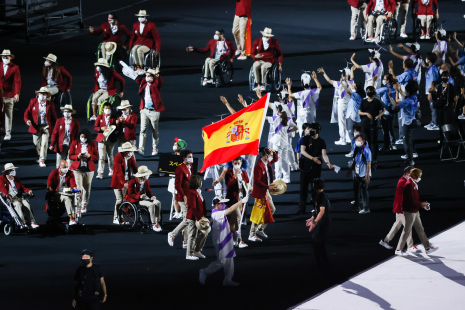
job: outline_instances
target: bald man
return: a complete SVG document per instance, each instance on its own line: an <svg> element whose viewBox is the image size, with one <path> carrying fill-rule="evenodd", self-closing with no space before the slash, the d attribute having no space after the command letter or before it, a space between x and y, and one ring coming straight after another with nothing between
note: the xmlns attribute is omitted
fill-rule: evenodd
<svg viewBox="0 0 465 310"><path fill-rule="evenodd" d="M54 192L54 201L64 203L67 212L70 219L69 225L76 225L75 218L74 209L73 205L74 201L73 197L62 194L64 188L69 188L76 189L77 187L74 176L73 172L69 170L69 166L66 160L60 160L59 168L52 171L48 178L47 184L47 188L49 192Z"/></svg>

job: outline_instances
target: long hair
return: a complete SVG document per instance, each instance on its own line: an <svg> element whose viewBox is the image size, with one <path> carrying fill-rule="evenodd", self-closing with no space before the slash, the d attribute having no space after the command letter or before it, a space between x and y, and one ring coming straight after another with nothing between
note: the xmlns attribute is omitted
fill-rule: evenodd
<svg viewBox="0 0 465 310"><path fill-rule="evenodd" d="M57 79L57 78L61 72L59 64L55 62L51 62L51 65L49 66L44 66L43 69L43 75L44 79L47 79L48 75L50 69L53 69L52 78L52 80L56 81Z"/></svg>
<svg viewBox="0 0 465 310"><path fill-rule="evenodd" d="M377 58L372 58L373 62L374 60L378 68L380 65L380 60Z"/></svg>
<svg viewBox="0 0 465 310"><path fill-rule="evenodd" d="M417 60L419 59L422 59L420 52L416 49L415 45L411 45L410 47L411 51L411 53L413 56L414 54Z"/></svg>
<svg viewBox="0 0 465 310"><path fill-rule="evenodd" d="M111 76L113 72L113 70L114 69L103 66L100 66L101 71L100 72L103 76L106 81L108 81Z"/></svg>
<svg viewBox="0 0 465 310"><path fill-rule="evenodd" d="M83 134L84 134L87 140L86 142L90 145L91 145L95 146L95 142L92 140L92 136L89 130L85 128L83 129L81 129L78 135L79 137Z"/></svg>
<svg viewBox="0 0 465 310"><path fill-rule="evenodd" d="M284 126L288 126L288 117L286 112L284 111L282 111L281 114L281 124Z"/></svg>

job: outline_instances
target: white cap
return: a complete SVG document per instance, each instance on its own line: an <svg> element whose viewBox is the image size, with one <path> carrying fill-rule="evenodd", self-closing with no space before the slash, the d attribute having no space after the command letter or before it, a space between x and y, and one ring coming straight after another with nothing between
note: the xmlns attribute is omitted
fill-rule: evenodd
<svg viewBox="0 0 465 310"><path fill-rule="evenodd" d="M405 45L409 47L413 46L411 45L415 46L416 50L419 51L420 49L420 44L416 42L414 43L406 43Z"/></svg>
<svg viewBox="0 0 465 310"><path fill-rule="evenodd" d="M309 85L311 81L311 77L309 73L308 75L308 73L306 73L306 72L301 75L301 80L303 85Z"/></svg>

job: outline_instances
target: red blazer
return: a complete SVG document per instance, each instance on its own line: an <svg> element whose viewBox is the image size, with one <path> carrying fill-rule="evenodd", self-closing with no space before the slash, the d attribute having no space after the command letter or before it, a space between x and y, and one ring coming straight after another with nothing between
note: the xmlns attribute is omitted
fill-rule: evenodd
<svg viewBox="0 0 465 310"><path fill-rule="evenodd" d="M71 144L69 152L69 156L70 160L74 160L70 167L70 170L76 170L79 168L81 159L78 159L78 155L81 154L81 145L80 141L74 140ZM98 152L97 147L95 143L91 143L91 141L88 141L87 152L91 155L87 163L88 163L88 167L90 171L95 171L96 169L94 162L98 160Z"/></svg>
<svg viewBox="0 0 465 310"><path fill-rule="evenodd" d="M214 39L211 39L205 48L194 48L194 52L200 53L203 54L210 52L210 58L215 58L215 54L217 43L218 41ZM232 41L228 39L225 39L225 42L228 48L229 49L227 53L221 56L219 61L223 61L225 59L230 55L231 55L230 59L234 59L236 50L234 46Z"/></svg>
<svg viewBox="0 0 465 310"><path fill-rule="evenodd" d="M184 198L182 197L187 196L187 195L189 191L189 181L192 175L192 174L184 163L183 163L177 167L175 171L175 188L177 192L177 201L184 202ZM191 170L193 169L191 165Z"/></svg>
<svg viewBox="0 0 465 310"><path fill-rule="evenodd" d="M39 115L39 102L38 98L33 98L24 113L24 120L26 123L29 119L32 124L29 128L28 132L33 134L37 133L37 131L39 120L38 121ZM53 128L56 123L57 118L53 101L46 100L46 119L48 123L49 129L49 133L53 133Z"/></svg>
<svg viewBox="0 0 465 310"><path fill-rule="evenodd" d="M63 117L58 119L55 126L54 127L52 134L50 146L55 146L54 151L57 152L61 152L63 149L63 141L65 134L65 118ZM71 142L78 139L78 134L80 130L80 125L78 121L75 119L73 117L70 126L70 144L71 146Z"/></svg>
<svg viewBox="0 0 465 310"><path fill-rule="evenodd" d="M414 182L413 179L409 179L406 183L403 193L403 198L402 207L405 212L417 213L422 206L422 203L419 199L419 195Z"/></svg>
<svg viewBox="0 0 465 310"><path fill-rule="evenodd" d="M54 191L58 191L59 186L60 184L60 180L59 169L54 169L56 170L52 170L51 174L48 177L47 183L47 187L51 187ZM65 184L67 187L76 188L77 186L75 180L74 173L70 170L69 169L65 176Z"/></svg>
<svg viewBox="0 0 465 310"><path fill-rule="evenodd" d="M94 130L99 133L98 134L95 141L99 143L103 141L104 137L103 132L100 127L106 127L105 116L103 113L99 115L98 115L96 120L94 124ZM107 139L112 142L116 142L117 141L116 130L110 135L111 136ZM110 125L116 125L116 117L114 117L111 113L109 121Z"/></svg>
<svg viewBox="0 0 465 310"><path fill-rule="evenodd" d="M90 33L90 34L94 36L98 36L103 33L103 42L113 42L117 44L117 45L121 45L122 43L122 36L126 34L126 40L123 46L127 46L131 38L131 33L126 27L126 26L117 22L118 29L115 34L112 33L109 22L104 22L99 28L94 30L94 32Z"/></svg>
<svg viewBox="0 0 465 310"><path fill-rule="evenodd" d="M140 22L136 22L133 26L132 34L129 46L130 50L135 45L143 45L148 47L151 49L155 48L158 51L160 51L161 43L160 37L157 30L156 25L152 22L147 21L142 34L139 33L140 26Z"/></svg>
<svg viewBox="0 0 465 310"><path fill-rule="evenodd" d="M117 86L116 82L120 82L120 92L124 92L125 88L125 81L116 71L112 70L110 71L112 72L110 77L107 81L107 91L109 95L109 96L113 96L116 92L117 90ZM98 80L100 73L99 71L95 70L94 77L94 87L92 91L94 93L98 91L100 87L99 86Z"/></svg>
<svg viewBox="0 0 465 310"><path fill-rule="evenodd" d="M386 13L387 12L391 12L393 15L395 11L397 5L395 0L384 0L384 5ZM374 11L376 4L376 0L370 0L370 1L367 6L366 12L367 16L372 12Z"/></svg>
<svg viewBox="0 0 465 310"><path fill-rule="evenodd" d="M205 202L205 196L202 202L202 200L197 190L191 189L189 189L187 194L188 206L186 217L186 219L196 220L200 220L203 217L207 215L206 203Z"/></svg>
<svg viewBox="0 0 465 310"><path fill-rule="evenodd" d="M3 62L0 68L0 88L3 92L3 97L12 98L16 95L20 95L21 83L21 77L19 67L10 61L6 74L4 76L3 66Z"/></svg>
<svg viewBox="0 0 465 310"><path fill-rule="evenodd" d="M417 15L435 15L435 13L438 9L438 4L437 0L430 0L428 4L426 5L423 4L422 1L414 0L413 5L412 11L413 13L416 3L418 3L418 9L416 12ZM433 5L434 5L436 9L434 12L433 9Z"/></svg>
<svg viewBox="0 0 465 310"><path fill-rule="evenodd" d="M126 129L124 133L124 137L126 141L136 140L136 133L137 115L133 112L131 112L131 113L126 120L118 125L121 133L123 132L123 129Z"/></svg>
<svg viewBox="0 0 465 310"><path fill-rule="evenodd" d="M363 3L367 3L370 1L368 0L347 0L347 1L352 7L357 8Z"/></svg>
<svg viewBox="0 0 465 310"><path fill-rule="evenodd" d="M137 179L135 178L131 180L130 180L128 184L128 190L127 194L129 202L134 203L136 203L140 201L140 194L141 196L140 189L140 185ZM151 191L150 186L149 180L146 180L144 183L145 188L147 197L152 197L153 195Z"/></svg>
<svg viewBox="0 0 465 310"><path fill-rule="evenodd" d="M253 0L236 0L236 8L235 15L240 17L241 16L246 16L249 18L251 18L251 1Z"/></svg>
<svg viewBox="0 0 465 310"><path fill-rule="evenodd" d="M262 42L262 38L258 38L256 39L255 39L252 47L250 56L255 60L262 60L266 62L274 64L275 60L275 52L278 57L279 64L280 63L282 63L283 59L283 55L278 42L276 39L272 38L269 39L269 46L267 50L265 52ZM264 57L259 59L255 59L256 54L260 54L264 56Z"/></svg>
<svg viewBox="0 0 465 310"><path fill-rule="evenodd" d="M72 76L66 70L63 66L60 66L60 74L58 75L56 83L58 88L61 92L65 92L71 89L72 83ZM47 85L47 79L42 75L41 77L42 81L41 87L42 85L42 87Z"/></svg>
<svg viewBox="0 0 465 310"><path fill-rule="evenodd" d="M7 196L8 195L10 183L6 176L7 175L1 175L0 178L0 192L5 196ZM30 191L30 189L26 188L21 182L20 178L18 176L14 176L14 179L15 185L18 191L18 194L25 193L26 191L26 193Z"/></svg>
<svg viewBox="0 0 465 310"><path fill-rule="evenodd" d="M230 200L226 204L228 207L238 202L239 198L239 190L238 181L235 177L234 179L234 174L233 169L228 169L225 176L225 182L227 187L227 191L226 198ZM249 180L247 172L243 170L241 170L242 179L246 184L249 183ZM242 188L242 192L245 198L245 196L246 192L244 188Z"/></svg>
<svg viewBox="0 0 465 310"><path fill-rule="evenodd" d="M114 158L113 169L113 174L111 182L111 188L116 189L122 189L127 181L125 180L126 162L123 157L121 153L117 153ZM131 179L132 173L136 173L138 169L134 156L133 156L128 160L129 172L129 179Z"/></svg>
<svg viewBox="0 0 465 310"><path fill-rule="evenodd" d="M161 99L161 89L164 83L161 77L154 77L153 83L151 83L150 88L150 93L155 111L160 112L164 111L165 109L164 105ZM148 83L145 78L140 76L136 78L136 82L140 84L138 93L141 98L140 109L141 111L145 106L145 89Z"/></svg>
<svg viewBox="0 0 465 310"><path fill-rule="evenodd" d="M406 178L402 176L399 180L398 183L395 196L393 208L393 212L402 214L403 212L402 207L403 197L403 193L406 183L407 183L407 179L404 179Z"/></svg>
<svg viewBox="0 0 465 310"><path fill-rule="evenodd" d="M254 169L254 183L253 190L251 196L257 199L263 199L266 197L266 193L269 187L268 184L267 176L266 172L265 165L260 157L256 162ZM278 153L276 152L274 156L272 161L267 163L268 171L269 179L270 177L269 184L273 183L273 171L272 164L278 161Z"/></svg>

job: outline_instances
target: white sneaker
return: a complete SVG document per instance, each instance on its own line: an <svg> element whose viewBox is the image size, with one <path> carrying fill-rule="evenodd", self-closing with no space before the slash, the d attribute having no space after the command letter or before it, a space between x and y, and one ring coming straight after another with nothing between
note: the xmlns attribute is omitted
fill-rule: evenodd
<svg viewBox="0 0 465 310"><path fill-rule="evenodd" d="M259 238L255 236L249 236L248 240L254 242L261 242L263 241Z"/></svg>
<svg viewBox="0 0 465 310"><path fill-rule="evenodd" d="M44 161L40 161L39 164L40 167L46 167L46 163L45 165Z"/></svg>
<svg viewBox="0 0 465 310"><path fill-rule="evenodd" d="M11 134L6 134L4 138L4 142L5 141L11 140Z"/></svg>
<svg viewBox="0 0 465 310"><path fill-rule="evenodd" d="M412 156L413 154L413 158L418 158L418 156L419 158L418 153L413 153Z"/></svg>
<svg viewBox="0 0 465 310"><path fill-rule="evenodd" d="M113 174L113 170L110 169L108 175L108 176L112 176Z"/></svg>
<svg viewBox="0 0 465 310"><path fill-rule="evenodd" d="M32 228L35 229L39 227L39 225L34 222L32 222L31 225Z"/></svg>
<svg viewBox="0 0 465 310"><path fill-rule="evenodd" d="M342 139L339 140L334 142L336 145L346 145L346 142Z"/></svg>
<svg viewBox="0 0 465 310"><path fill-rule="evenodd" d="M253 89L253 91L255 91L260 89L260 85L256 84L255 85Z"/></svg>
<svg viewBox="0 0 465 310"><path fill-rule="evenodd" d="M426 34L425 39L429 40L431 38L429 37L431 36L427 35Z"/></svg>
<svg viewBox="0 0 465 310"><path fill-rule="evenodd" d="M351 201L351 204L354 205L355 204L355 200Z"/></svg>
<svg viewBox="0 0 465 310"><path fill-rule="evenodd" d="M249 246L245 243L245 242L241 241L238 245L239 248L245 248Z"/></svg>
<svg viewBox="0 0 465 310"><path fill-rule="evenodd" d="M153 149L152 152L152 156L159 154L158 153L158 149Z"/></svg>
<svg viewBox="0 0 465 310"><path fill-rule="evenodd" d="M369 37L364 41L368 42L372 42L373 40L373 38L372 37Z"/></svg>
<svg viewBox="0 0 465 310"><path fill-rule="evenodd" d="M248 57L243 54L240 54L242 55L237 58L239 60L246 60L247 58Z"/></svg>
<svg viewBox="0 0 465 310"><path fill-rule="evenodd" d="M427 129L435 124L431 123L430 123L426 125L423 127Z"/></svg>
<svg viewBox="0 0 465 310"><path fill-rule="evenodd" d="M351 141L349 137L347 140L346 138L346 143L351 144L352 141Z"/></svg>
<svg viewBox="0 0 465 310"><path fill-rule="evenodd" d="M347 154L345 154L345 157L353 157L354 153L352 150L351 152L350 152Z"/></svg>
<svg viewBox="0 0 465 310"><path fill-rule="evenodd" d="M257 230L256 234L262 236L264 238L268 238L268 237L264 232L263 230Z"/></svg>
<svg viewBox="0 0 465 310"><path fill-rule="evenodd" d="M225 281L223 282L223 286L239 286L239 283L237 283L231 280L227 281Z"/></svg>
<svg viewBox="0 0 465 310"><path fill-rule="evenodd" d="M173 246L175 237L170 233L168 233L168 242L170 246Z"/></svg>
<svg viewBox="0 0 465 310"><path fill-rule="evenodd" d="M407 252L415 253L420 252L422 251L415 245L413 245L413 246L407 249Z"/></svg>
<svg viewBox="0 0 465 310"><path fill-rule="evenodd" d="M383 241L385 240L382 240L378 243L387 249L392 249L393 247L388 244L390 243Z"/></svg>
<svg viewBox="0 0 465 310"><path fill-rule="evenodd" d="M205 285L205 283L207 276L205 273L204 269L201 269L199 272L199 282L203 285Z"/></svg>
<svg viewBox="0 0 465 310"><path fill-rule="evenodd" d="M406 251L402 251L396 250L395 253L395 255L402 256L408 256L408 255Z"/></svg>
<svg viewBox="0 0 465 310"><path fill-rule="evenodd" d="M202 86L206 86L207 82L207 80L205 77L202 83Z"/></svg>
<svg viewBox="0 0 465 310"><path fill-rule="evenodd" d="M118 224L119 225L120 224L118 218L114 218L113 223L114 224Z"/></svg>
<svg viewBox="0 0 465 310"><path fill-rule="evenodd" d="M462 114L458 116L458 119L465 119L465 114Z"/></svg>
<svg viewBox="0 0 465 310"><path fill-rule="evenodd" d="M392 150L397 150L397 148L395 144L392 144L391 146Z"/></svg>
<svg viewBox="0 0 465 310"><path fill-rule="evenodd" d="M152 230L156 231L154 232L158 232L162 231L162 229L158 222L156 224L152 224Z"/></svg>
<svg viewBox="0 0 465 310"><path fill-rule="evenodd" d="M69 221L69 226L76 225L77 224L75 220L73 219Z"/></svg>
<svg viewBox="0 0 465 310"><path fill-rule="evenodd" d="M176 218L178 219L182 219L183 217L183 216L182 212L178 212L177 214L176 212Z"/></svg>
<svg viewBox="0 0 465 310"><path fill-rule="evenodd" d="M407 158L408 160L408 156L406 155L402 155L401 158L402 159L406 160Z"/></svg>
<svg viewBox="0 0 465 310"><path fill-rule="evenodd" d="M240 55L242 51L238 49L237 51L236 49L235 56L236 56Z"/></svg>
<svg viewBox="0 0 465 310"><path fill-rule="evenodd" d="M265 86L263 85L261 85L260 88L261 91L265 91Z"/></svg>
<svg viewBox="0 0 465 310"><path fill-rule="evenodd" d="M144 150L142 148L138 148L137 152L141 155L143 156L144 154Z"/></svg>
<svg viewBox="0 0 465 310"><path fill-rule="evenodd" d="M370 213L370 209L363 209L359 211L359 214L365 214Z"/></svg>
<svg viewBox="0 0 465 310"><path fill-rule="evenodd" d="M199 258L193 255L186 255L186 259L189 260L199 260Z"/></svg>
<svg viewBox="0 0 465 310"><path fill-rule="evenodd" d="M208 81L207 79L207 84L213 84L214 80L213 82L213 79L209 79Z"/></svg>
<svg viewBox="0 0 465 310"><path fill-rule="evenodd" d="M83 206L81 209L81 213L86 213L87 211L87 206Z"/></svg>
<svg viewBox="0 0 465 310"><path fill-rule="evenodd" d="M403 143L403 139L399 139L397 140L396 140L395 144L398 145L402 145Z"/></svg>
<svg viewBox="0 0 465 310"><path fill-rule="evenodd" d="M430 245L430 247L427 251L426 249L425 252L426 254L430 254L438 250L438 247L434 247Z"/></svg>
<svg viewBox="0 0 465 310"><path fill-rule="evenodd" d="M182 245L183 249L187 249L187 244L186 243L182 243L184 244Z"/></svg>
<svg viewBox="0 0 465 310"><path fill-rule="evenodd" d="M99 174L95 177L98 179L103 179L103 174L101 173L97 173Z"/></svg>
<svg viewBox="0 0 465 310"><path fill-rule="evenodd" d="M373 42L379 43L380 39L379 37L374 37L372 41Z"/></svg>
<svg viewBox="0 0 465 310"><path fill-rule="evenodd" d="M401 36L399 37L406 38L409 36L404 32L403 32L399 35Z"/></svg>
<svg viewBox="0 0 465 310"><path fill-rule="evenodd" d="M439 126L437 125L433 125L427 128L429 130L439 130Z"/></svg>
<svg viewBox="0 0 465 310"><path fill-rule="evenodd" d="M355 35L351 35L349 39L350 40L355 40Z"/></svg>
<svg viewBox="0 0 465 310"><path fill-rule="evenodd" d="M420 38L421 39L425 39L425 35L421 35Z"/></svg>
<svg viewBox="0 0 465 310"><path fill-rule="evenodd" d="M93 121L95 121L97 117L94 115L88 120Z"/></svg>
<svg viewBox="0 0 465 310"><path fill-rule="evenodd" d="M201 259L207 258L200 252L194 252L194 256L198 257L199 258L203 258Z"/></svg>

